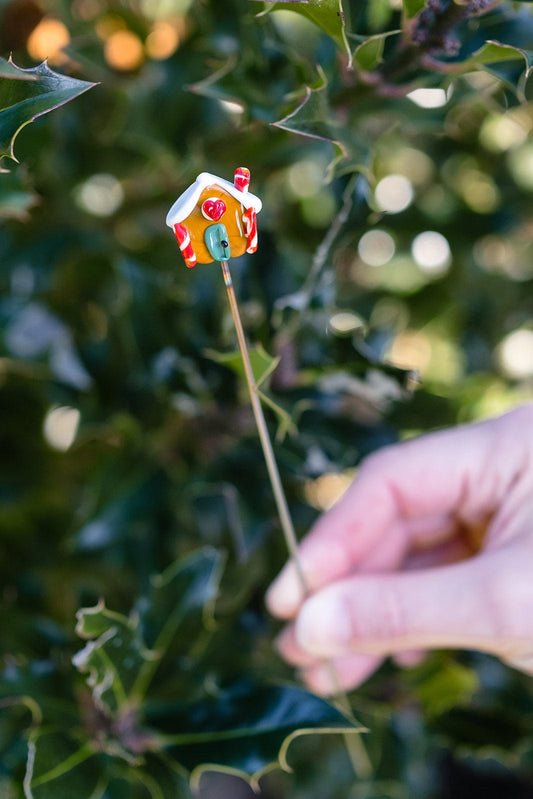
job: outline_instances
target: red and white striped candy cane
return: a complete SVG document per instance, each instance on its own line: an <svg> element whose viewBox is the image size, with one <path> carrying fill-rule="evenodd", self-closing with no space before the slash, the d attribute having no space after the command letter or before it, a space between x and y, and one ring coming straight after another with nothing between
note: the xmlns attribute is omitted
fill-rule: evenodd
<svg viewBox="0 0 533 799"><path fill-rule="evenodd" d="M245 167L238 167L234 173L234 186L242 192L247 192L249 188L250 180L250 170Z"/></svg>
<svg viewBox="0 0 533 799"><path fill-rule="evenodd" d="M189 233L186 227L176 222L173 227L179 246L187 267L191 268L195 266L197 262L196 255L192 246Z"/></svg>
<svg viewBox="0 0 533 799"><path fill-rule="evenodd" d="M243 218L247 243L246 253L254 253L258 248L257 221L254 207L250 207L244 211Z"/></svg>

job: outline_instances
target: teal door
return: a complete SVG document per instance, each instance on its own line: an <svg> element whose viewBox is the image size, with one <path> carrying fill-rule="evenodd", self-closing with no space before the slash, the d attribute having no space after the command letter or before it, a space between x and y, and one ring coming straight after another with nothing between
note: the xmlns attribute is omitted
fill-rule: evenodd
<svg viewBox="0 0 533 799"><path fill-rule="evenodd" d="M216 223L206 228L204 235L204 240L207 248L214 260L221 261L227 261L231 256L228 236L225 226L221 223Z"/></svg>

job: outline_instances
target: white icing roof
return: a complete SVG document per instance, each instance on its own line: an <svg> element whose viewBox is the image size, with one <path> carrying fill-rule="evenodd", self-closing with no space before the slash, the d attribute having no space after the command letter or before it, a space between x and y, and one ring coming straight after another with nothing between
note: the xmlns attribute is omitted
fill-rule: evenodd
<svg viewBox="0 0 533 799"><path fill-rule="evenodd" d="M174 224L181 222L186 219L193 210L197 202L200 195L205 188L213 184L217 184L224 189L240 203L246 208L253 207L257 213L262 209L262 202L258 197L249 192L243 192L236 188L233 183L209 173L203 172L198 176L196 180L175 202L170 209L166 217L166 224L172 228Z"/></svg>

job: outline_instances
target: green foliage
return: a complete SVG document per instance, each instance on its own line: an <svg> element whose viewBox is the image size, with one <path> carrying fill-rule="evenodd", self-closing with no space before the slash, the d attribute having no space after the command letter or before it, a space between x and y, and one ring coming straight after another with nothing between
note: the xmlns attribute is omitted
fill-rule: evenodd
<svg viewBox="0 0 533 799"><path fill-rule="evenodd" d="M264 381L271 375L278 365L280 358L274 358L267 353L261 345L257 345L254 347L249 348L250 361L257 386L261 386ZM239 351L229 352L217 352L213 350L207 350L206 354L215 361L226 366L231 369L243 379L245 374Z"/></svg>
<svg viewBox="0 0 533 799"><path fill-rule="evenodd" d="M403 4L403 8L407 17L411 18L415 16L424 8L425 4L424 0L404 0Z"/></svg>
<svg viewBox="0 0 533 799"><path fill-rule="evenodd" d="M278 10L288 10L300 14L317 25L334 40L337 45L349 55L350 51L346 35L345 17L342 0L293 0L286 3L266 0L275 3L274 8Z"/></svg>
<svg viewBox="0 0 533 799"><path fill-rule="evenodd" d="M177 777L171 781L169 792L163 793L159 772L162 766L181 778L178 796L187 794L185 775L194 770L196 782L207 768L217 767L256 778L279 760L286 766L286 751L291 740L304 733L358 731L358 727L327 702L293 685L254 685L246 679L230 687L213 686L207 691L206 666L202 654L217 631L212 619L207 630L201 619L208 620L217 596L222 556L216 549L204 548L170 566L164 573L154 578L147 594L139 601L137 611L128 617L106 608L102 600L95 607L79 610L77 632L88 644L73 657L73 666L86 677L89 694L83 694L71 713L60 718L34 705L34 700L21 695L16 704L33 713L34 729L29 740L27 768L24 783L28 797L68 796L75 792L85 796L104 796L115 776L157 788L156 795L175 796ZM193 675L186 666L182 685L161 699L165 677L180 678L180 659L196 651ZM69 730L68 715L74 720ZM151 688L156 675L159 683Z"/></svg>
<svg viewBox="0 0 533 799"><path fill-rule="evenodd" d="M304 730L360 729L333 706L299 688L272 646L278 628L263 608L264 591L286 558L243 380L222 279L215 264L187 270L164 219L171 202L204 170L229 178L238 164L251 167L253 192L262 197L258 253L235 260L232 270L252 357L296 529L301 536L366 454L399 438L503 410L531 396L532 156L531 64L533 21L530 3L358 2L262 3L241 0L167 3L45 2L39 7L66 27L71 40L63 54L47 52L56 72L30 58L24 2L0 2L0 125L3 155L11 155L14 135L20 161L0 176L0 450L0 660L0 794L10 797L187 799L191 773L202 798L251 795L246 782L256 777L266 797L445 799L488 794L493 786L510 799L532 792L531 680L480 654L438 652L407 673L387 664L351 697L375 771L370 785L355 778L340 734L297 735ZM134 43L129 66L113 60L129 50L112 36L126 32ZM413 89L442 90L419 98Z"/></svg>
<svg viewBox="0 0 533 799"><path fill-rule="evenodd" d="M24 126L32 122L38 117L51 111L75 98L96 84L86 82L56 73L49 68L45 62L35 68L21 69L11 61L0 58L0 158L7 156L14 158L14 140Z"/></svg>

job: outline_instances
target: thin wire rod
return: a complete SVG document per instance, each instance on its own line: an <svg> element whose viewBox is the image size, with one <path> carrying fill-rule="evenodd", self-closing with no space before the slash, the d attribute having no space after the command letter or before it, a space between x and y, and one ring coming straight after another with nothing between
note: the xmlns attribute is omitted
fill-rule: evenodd
<svg viewBox="0 0 533 799"><path fill-rule="evenodd" d="M296 571L304 596L309 596L311 592L301 564L298 552L298 543L278 469L263 411L250 359L228 262L221 260L221 266L239 345L253 412L268 472L282 529L288 550ZM362 779L369 779L373 771L366 749L359 736L345 734L346 747L356 774ZM334 664L330 661L324 661L339 706L347 716L353 718L351 707L347 695L340 687L340 683Z"/></svg>
<svg viewBox="0 0 533 799"><path fill-rule="evenodd" d="M228 263L222 260L221 265L230 305L250 396L251 403L277 508L281 525L290 555L293 560L301 586L305 594L309 593L305 576L301 568L297 552L298 544L287 503L266 423L250 359Z"/></svg>

